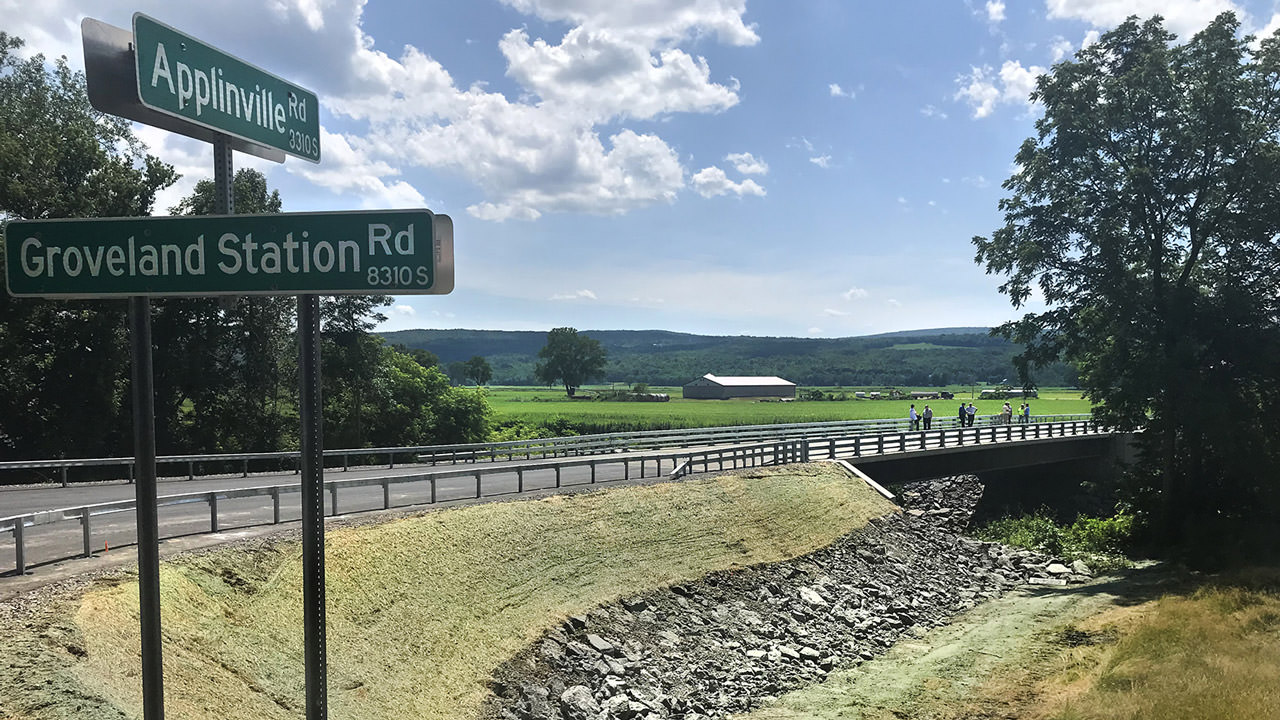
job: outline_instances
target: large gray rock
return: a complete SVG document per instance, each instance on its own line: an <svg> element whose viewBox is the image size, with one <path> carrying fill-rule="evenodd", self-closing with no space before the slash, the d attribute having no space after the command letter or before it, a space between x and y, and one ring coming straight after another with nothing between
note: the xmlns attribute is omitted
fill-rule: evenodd
<svg viewBox="0 0 1280 720"><path fill-rule="evenodd" d="M560 706L562 715L565 720L595 720L601 709L600 705L595 699L590 689L582 685L576 685L566 689L560 697Z"/></svg>

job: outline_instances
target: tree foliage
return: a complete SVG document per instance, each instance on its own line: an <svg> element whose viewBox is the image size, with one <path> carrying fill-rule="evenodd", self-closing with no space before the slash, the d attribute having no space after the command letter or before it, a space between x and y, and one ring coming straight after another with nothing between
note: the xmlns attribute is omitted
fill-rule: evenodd
<svg viewBox="0 0 1280 720"><path fill-rule="evenodd" d="M291 297L231 296L219 298L172 298L153 301L153 333L158 351L154 358L157 401L157 432L159 444L174 451L262 451L289 443L295 434L289 422L294 410L296 360L292 355L295 302ZM240 214L280 213L283 205L278 190L269 190L265 176L257 170L241 169L232 177L233 208ZM192 193L170 210L175 214L212 214L215 189L213 180L199 180Z"/></svg>
<svg viewBox="0 0 1280 720"><path fill-rule="evenodd" d="M89 105L82 75L71 71L61 57L50 68L39 54L24 60L16 54L23 42L0 31L0 217L38 219L73 217L135 216L148 214L158 192L177 179L172 167L147 154L124 120L101 114ZM128 357L124 303L104 301L52 301L14 298L0 292L0 458L54 457L62 454L95 456L120 451L128 446L129 412L124 402L127 395Z"/></svg>
<svg viewBox="0 0 1280 720"><path fill-rule="evenodd" d="M548 333L546 345L538 352L539 361L535 368L535 375L539 381L549 386L559 382L563 385L568 396L572 397L581 385L603 375L607 354L599 342L585 335L580 335L576 329L569 327L554 328Z"/></svg>
<svg viewBox="0 0 1280 720"><path fill-rule="evenodd" d="M1048 309L1005 324L999 331L1027 347L1020 360L1025 370L1061 357L1078 364L1082 386L1098 406L1098 419L1126 430L1143 426L1144 465L1133 495L1141 508L1158 509L1157 523L1167 540L1179 540L1181 531L1207 519L1277 511L1276 471L1280 466L1280 366L1274 361L1280 348L1280 141L1280 39L1269 37L1251 50L1251 38L1238 38L1239 22L1228 12L1181 46L1156 17L1141 23L1134 17L1039 78L1033 97L1045 107L1034 138L1026 140L1016 156L1018 171L1003 184L1010 195L1000 203L1006 222L988 238L975 237L976 258L989 272L1008 276L1000 288L1019 308L1039 293Z"/></svg>
<svg viewBox="0 0 1280 720"><path fill-rule="evenodd" d="M476 355L464 362L466 377L477 385L483 385L488 383L492 378L493 373L491 367L484 357Z"/></svg>

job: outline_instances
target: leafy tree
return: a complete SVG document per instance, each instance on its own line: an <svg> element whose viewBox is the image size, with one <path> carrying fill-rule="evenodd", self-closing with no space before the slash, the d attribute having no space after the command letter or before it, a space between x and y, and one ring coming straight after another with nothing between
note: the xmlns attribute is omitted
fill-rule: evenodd
<svg viewBox="0 0 1280 720"><path fill-rule="evenodd" d="M975 237L976 258L989 272L1008 276L1000 289L1020 308L1039 291L1048 309L1005 324L998 331L1027 346L1019 359L1024 372L1061 356L1078 368L1080 385L1097 404L1097 419L1123 429L1147 428L1140 438L1146 459L1131 491L1140 508L1152 509L1164 540L1178 543L1197 522L1277 511L1276 480L1280 454L1280 364L1280 243L1280 40L1273 35L1251 51L1251 38L1237 37L1239 22L1227 12L1183 45L1176 45L1158 17L1142 23L1132 18L1039 79L1033 97L1045 106L1034 137L1024 142L1016 157L1018 169L1003 185L1011 194L999 204L1006 222L989 237Z"/></svg>
<svg viewBox="0 0 1280 720"><path fill-rule="evenodd" d="M455 361L449 363L446 368L447 375L455 384L464 384L468 377L467 373L468 369L466 363L462 361Z"/></svg>
<svg viewBox="0 0 1280 720"><path fill-rule="evenodd" d="M441 365L439 357L434 353L428 350L421 348L410 348L402 344L398 344L393 347L398 351L408 355L414 359L419 365L425 368L439 367Z"/></svg>
<svg viewBox="0 0 1280 720"><path fill-rule="evenodd" d="M551 330L548 334L546 345L538 352L539 361L535 368L535 375L539 381L549 386L559 381L564 387L568 396L573 397L577 389L584 383L599 377L603 374L608 354L597 340L579 334L575 328L563 327Z"/></svg>
<svg viewBox="0 0 1280 720"><path fill-rule="evenodd" d="M476 355L464 362L466 377L475 382L476 386L487 384L491 379L493 374L492 369L484 357Z"/></svg>
<svg viewBox="0 0 1280 720"><path fill-rule="evenodd" d="M157 434L164 447L194 451L263 451L279 447L292 430L294 384L292 344L295 302L292 297L229 296L220 298L177 298L154 301L153 330L158 350L155 360L157 405L166 411L157 413ZM241 214L279 213L283 206L278 190L268 190L266 179L260 171L241 168L232 179L234 209ZM199 181L192 192L169 211L175 214L209 214L213 212L215 184L207 179Z"/></svg>
<svg viewBox="0 0 1280 720"><path fill-rule="evenodd" d="M386 319L379 309L390 304L389 296L341 295L324 298L321 304L322 342L322 390L325 419L325 447L366 447L374 437L370 430L378 410L369 400L376 396L384 347L383 340L370 334L373 328Z"/></svg>
<svg viewBox="0 0 1280 720"><path fill-rule="evenodd" d="M490 426L490 410L481 392L450 387L449 379L436 367L423 367L410 355L380 344L380 360L371 403L370 433L380 445L450 444L482 441L488 438Z"/></svg>
<svg viewBox="0 0 1280 720"><path fill-rule="evenodd" d="M88 102L83 74L72 72L61 57L49 68L40 54L24 60L16 54L23 42L0 31L0 217L34 219L81 217L139 216L149 214L157 193L178 179L172 167L150 155L132 133L129 121L98 113ZM19 300L0 292L0 428L0 457L22 458L119 453L128 450L130 419L125 400L128 390L129 356L123 302Z"/></svg>

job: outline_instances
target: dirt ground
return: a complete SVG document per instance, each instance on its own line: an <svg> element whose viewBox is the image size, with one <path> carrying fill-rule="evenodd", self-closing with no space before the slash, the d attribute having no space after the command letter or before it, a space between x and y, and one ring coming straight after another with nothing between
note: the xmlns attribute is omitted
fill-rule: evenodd
<svg viewBox="0 0 1280 720"><path fill-rule="evenodd" d="M1054 705L1053 690L1040 683L1054 659L1074 645L1094 641L1070 629L1085 619L1105 613L1129 612L1183 586L1184 579L1163 565L1149 564L1120 574L1100 578L1088 584L1068 587L1028 586L967 612L952 623L897 643L888 653L858 667L832 672L825 681L784 695L768 707L737 717L741 720L825 719L858 720L883 720L905 718L928 720L1035 718Z"/></svg>

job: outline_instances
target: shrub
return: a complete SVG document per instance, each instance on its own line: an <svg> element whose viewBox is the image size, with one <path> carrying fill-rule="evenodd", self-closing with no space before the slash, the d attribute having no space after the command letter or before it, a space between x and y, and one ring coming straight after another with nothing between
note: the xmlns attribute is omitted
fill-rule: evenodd
<svg viewBox="0 0 1280 720"><path fill-rule="evenodd" d="M1129 561L1125 554L1132 548L1134 523L1132 515L1121 512L1112 517L1098 518L1079 515L1071 525L1059 526L1046 508L1029 515L1001 518L982 527L976 533L979 538L1057 556L1069 561L1082 560L1094 570L1105 570L1128 566Z"/></svg>

